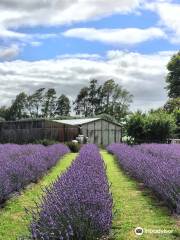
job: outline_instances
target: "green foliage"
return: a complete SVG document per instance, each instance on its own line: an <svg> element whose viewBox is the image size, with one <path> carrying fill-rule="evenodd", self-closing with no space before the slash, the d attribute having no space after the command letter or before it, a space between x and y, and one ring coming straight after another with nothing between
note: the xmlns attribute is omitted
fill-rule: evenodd
<svg viewBox="0 0 180 240"><path fill-rule="evenodd" d="M88 103L89 101L88 96L89 92L87 91L89 91L87 87L83 87L80 91L76 98L75 102L73 103L74 107L74 111L76 112L76 115L80 115L81 114L85 116L85 117L89 116L90 112L89 107L89 103Z"/></svg>
<svg viewBox="0 0 180 240"><path fill-rule="evenodd" d="M120 85L116 84L114 80L111 79L106 81L103 85L99 85L97 80L92 79L94 80L91 80L89 86L81 89L74 103L74 109L77 115L83 115L86 117L91 117L95 115L106 114L110 115L116 119L116 121L119 121L127 115L129 111L129 106L132 101L132 96L127 90L123 89Z"/></svg>
<svg viewBox="0 0 180 240"><path fill-rule="evenodd" d="M52 89L48 89L45 93L45 88L41 88L36 90L33 94L29 95L25 94L27 93L22 92L16 96L16 98L12 103L12 104L9 108L3 105L0 109L0 118L7 120L17 120L27 118L53 118L63 116L68 116L70 112L70 107L71 109L69 98L63 94L58 98L57 98L55 89L51 88Z"/></svg>
<svg viewBox="0 0 180 240"><path fill-rule="evenodd" d="M57 102L56 115L65 116L69 116L70 112L70 107L71 109L70 105L70 101L68 97L63 94L58 98Z"/></svg>
<svg viewBox="0 0 180 240"><path fill-rule="evenodd" d="M42 111L44 117L46 118L53 117L54 115L54 113L56 109L56 93L55 89L51 88L45 93L44 98L44 99Z"/></svg>
<svg viewBox="0 0 180 240"><path fill-rule="evenodd" d="M172 113L177 110L180 110L180 97L172 99L170 99L168 100L164 106L164 110L168 112L168 113Z"/></svg>
<svg viewBox="0 0 180 240"><path fill-rule="evenodd" d="M175 137L176 138L178 138L179 140L180 136L180 108L178 111L178 109L174 111L173 110L173 114L175 118L176 122Z"/></svg>
<svg viewBox="0 0 180 240"><path fill-rule="evenodd" d="M176 138L180 138L180 97L172 99L171 100L170 98L164 106L164 110L168 113L173 115L175 118L176 123L176 127L174 137Z"/></svg>
<svg viewBox="0 0 180 240"><path fill-rule="evenodd" d="M167 66L168 72L169 70L166 80L167 84L168 96L171 98L176 98L180 97L180 50L177 54L173 55L170 61Z"/></svg>
<svg viewBox="0 0 180 240"><path fill-rule="evenodd" d="M132 101L132 95L128 91L124 89L113 80L112 79L108 80L103 84L99 84L97 80L95 79L90 81L89 86L83 87L79 92L73 104L75 113L83 117L92 117L96 115L110 115L118 122L123 118L129 113L129 106ZM22 92L18 95L9 108L3 107L0 108L0 118L7 120L17 120L27 118L54 118L59 119L63 117L67 118L70 114L71 110L71 106L69 98L63 94L57 98L56 91L54 88L47 89L45 92L45 88L40 88L30 95L25 94L27 93Z"/></svg>
<svg viewBox="0 0 180 240"><path fill-rule="evenodd" d="M26 107L27 95L23 92L21 92L21 93L17 95L15 100L13 102L11 106L8 110L6 116L7 119L10 120L18 120L23 118L27 118Z"/></svg>
<svg viewBox="0 0 180 240"><path fill-rule="evenodd" d="M81 144L72 142L66 142L65 144L68 146L71 151L71 152L75 153L79 152L80 148L81 148Z"/></svg>
<svg viewBox="0 0 180 240"><path fill-rule="evenodd" d="M127 134L135 139L135 143L136 141L137 143L143 141L141 140L145 138L145 115L140 112L136 112L138 113L135 113L131 115L130 116L127 120Z"/></svg>
<svg viewBox="0 0 180 240"><path fill-rule="evenodd" d="M143 114L140 112L135 113L130 116L127 122L127 131L128 135L134 138L135 143L150 142L166 142L166 140L170 137L171 137L174 132L176 127L175 122L174 116L165 112L161 110L157 112L151 112L147 114Z"/></svg>
<svg viewBox="0 0 180 240"><path fill-rule="evenodd" d="M9 110L6 106L2 106L1 108L0 106L0 121L3 121L7 119L8 112Z"/></svg>
<svg viewBox="0 0 180 240"><path fill-rule="evenodd" d="M45 88L39 88L41 89L37 89L33 94L28 96L27 98L26 105L26 109L28 113L28 115L32 118L36 117L36 118L40 117L41 113L42 106L44 98L44 92Z"/></svg>

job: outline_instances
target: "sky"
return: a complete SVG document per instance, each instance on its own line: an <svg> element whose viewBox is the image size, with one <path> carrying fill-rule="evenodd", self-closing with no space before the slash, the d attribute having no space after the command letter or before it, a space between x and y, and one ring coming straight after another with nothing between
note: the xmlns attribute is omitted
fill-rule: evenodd
<svg viewBox="0 0 180 240"><path fill-rule="evenodd" d="M134 95L131 107L132 111L139 110L147 111L152 108L156 108L162 106L167 100L166 85L165 78L167 74L166 66L172 55L180 49L180 0L67 0L0 0L0 106L10 104L19 92L24 91L30 94L37 89L43 87L56 89L58 95L62 94L67 94L72 101L76 96L81 87L88 85L89 80L96 78L100 84L109 79L113 79L124 88Z"/></svg>

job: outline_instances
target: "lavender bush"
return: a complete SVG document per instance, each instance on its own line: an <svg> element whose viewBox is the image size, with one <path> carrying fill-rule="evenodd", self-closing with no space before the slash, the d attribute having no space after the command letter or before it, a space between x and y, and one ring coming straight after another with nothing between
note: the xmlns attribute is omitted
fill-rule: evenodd
<svg viewBox="0 0 180 240"><path fill-rule="evenodd" d="M65 239L88 240L98 239L104 235L109 234L112 220L112 198L107 180L103 161L96 146L91 144L89 144L82 147L79 155L68 170L52 184L49 188L45 189L45 194L40 204L38 204L37 209L31 213L33 218L30 227L31 236L30 239L42 239L46 240L51 239L57 239L61 240Z"/></svg>
<svg viewBox="0 0 180 240"><path fill-rule="evenodd" d="M21 189L31 182L35 182L49 169L59 160L59 158L69 151L68 147L61 144L57 144L46 147L39 145L23 145L9 144L0 145L0 203L4 202L8 197L12 193Z"/></svg>
<svg viewBox="0 0 180 240"><path fill-rule="evenodd" d="M153 156L157 156L163 158L169 158L169 160L173 160L172 159L180 161L180 145L178 144L142 144L137 146L137 148L141 150L143 152L152 154Z"/></svg>
<svg viewBox="0 0 180 240"><path fill-rule="evenodd" d="M149 187L162 199L163 199L172 210L180 214L180 155L179 146L177 145L150 144L151 145L145 144L131 147L127 145L123 144L113 144L109 146L108 145L107 150L117 156L117 158L121 166L132 176L143 182L145 186Z"/></svg>

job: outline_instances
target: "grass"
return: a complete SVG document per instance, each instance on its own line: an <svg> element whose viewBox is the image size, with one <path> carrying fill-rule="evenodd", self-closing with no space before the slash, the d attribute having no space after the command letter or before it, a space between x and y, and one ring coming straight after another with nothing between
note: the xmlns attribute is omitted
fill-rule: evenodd
<svg viewBox="0 0 180 240"><path fill-rule="evenodd" d="M180 233L178 229L177 222L171 215L168 209L159 202L156 197L152 194L150 190L146 189L140 189L138 182L137 182L125 174L119 166L117 162L114 157L105 151L101 152L107 167L107 175L110 182L112 184L111 189L113 195L114 205L114 209L117 211L113 222L113 233L115 233L115 240L132 240L136 239L155 240L171 240L180 239ZM141 236L137 236L134 232L135 227L141 227L144 229L160 229L173 230L172 234L155 234L145 233Z"/></svg>
<svg viewBox="0 0 180 240"><path fill-rule="evenodd" d="M27 189L21 192L21 195L13 198L8 201L3 209L0 209L0 240L13 240L17 239L21 235L27 234L28 232L28 228L27 228L30 220L30 216L27 216L26 211L25 213L25 208L30 208L34 206L34 200L37 202L42 193L42 188L49 185L52 181L53 181L69 167L72 161L76 156L76 154L74 153L70 153L66 155L57 163L57 165L50 170L37 184L30 185Z"/></svg>

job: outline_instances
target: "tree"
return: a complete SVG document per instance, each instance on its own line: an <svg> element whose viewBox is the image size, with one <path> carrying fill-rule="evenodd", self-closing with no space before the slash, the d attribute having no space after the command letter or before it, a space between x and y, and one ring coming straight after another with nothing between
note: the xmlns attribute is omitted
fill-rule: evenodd
<svg viewBox="0 0 180 240"><path fill-rule="evenodd" d="M114 90L116 87L115 81L113 79L109 79L111 80L107 80L103 85L102 90L102 95L104 102L104 113L107 113L108 115L110 105L111 99L113 95Z"/></svg>
<svg viewBox="0 0 180 240"><path fill-rule="evenodd" d="M103 112L110 115L114 117L118 122L128 114L129 110L129 106L132 101L132 96L127 90L123 89L120 85L116 84L114 80L113 81L112 79L105 82L102 88L103 106Z"/></svg>
<svg viewBox="0 0 180 240"><path fill-rule="evenodd" d="M106 81L103 85L99 85L97 81L98 80L92 79L88 87L82 88L76 99L74 103L75 107L74 109L77 115L81 114L85 116L86 117L103 114L107 114L112 116L113 117L118 121L119 121L128 114L129 105L132 101L132 96L127 90L123 89L120 85L116 84L114 80L111 79Z"/></svg>
<svg viewBox="0 0 180 240"><path fill-rule="evenodd" d="M134 138L136 144L137 143L141 143L145 138L145 115L141 112L139 111L135 113L130 115L127 119L126 129L127 131L128 136Z"/></svg>
<svg viewBox="0 0 180 240"><path fill-rule="evenodd" d="M56 105L56 93L55 89L51 88L45 93L44 97L43 106L42 104L42 109L43 117L47 118L49 117L53 117L55 115Z"/></svg>
<svg viewBox="0 0 180 240"><path fill-rule="evenodd" d="M132 101L132 95L126 90L121 87L122 86L116 85L114 89L114 93L113 93L111 106L112 112L109 113L113 116L114 116L117 121L119 121L127 115L129 111L129 106Z"/></svg>
<svg viewBox="0 0 180 240"><path fill-rule="evenodd" d="M88 87L83 87L80 91L76 98L75 102L73 104L75 105L74 110L76 113L76 115L81 115L81 114L86 117L90 115L89 97L89 91Z"/></svg>
<svg viewBox="0 0 180 240"><path fill-rule="evenodd" d="M69 116L71 107L70 106L70 101L68 97L65 95L63 94L58 98L57 103L56 114L62 116Z"/></svg>
<svg viewBox="0 0 180 240"><path fill-rule="evenodd" d="M135 142L135 143L152 142L166 142L167 139L171 137L175 130L175 119L173 115L165 112L161 110L157 111L159 112L150 112L147 114L143 114L139 112L132 114L127 121L127 131L128 135L134 138Z"/></svg>
<svg viewBox="0 0 180 240"><path fill-rule="evenodd" d="M174 110L173 113L174 116L176 121L175 138L178 138L179 140L180 136L180 109L176 109L178 110Z"/></svg>
<svg viewBox="0 0 180 240"><path fill-rule="evenodd" d="M32 96L34 100L34 102L35 114L36 118L40 116L41 114L41 110L44 97L43 93L44 93L45 88L41 88L37 90L36 90L34 94Z"/></svg>
<svg viewBox="0 0 180 240"><path fill-rule="evenodd" d="M167 113L171 114L175 117L176 123L175 136L173 137L178 138L180 138L180 97L172 99L171 100L170 98L164 106L164 109Z"/></svg>
<svg viewBox="0 0 180 240"><path fill-rule="evenodd" d="M168 112L168 113L172 113L177 110L180 110L180 97L172 99L170 99L168 100L164 106L164 110Z"/></svg>
<svg viewBox="0 0 180 240"><path fill-rule="evenodd" d="M16 96L16 98L13 102L7 114L7 120L15 120L25 118L27 118L26 106L27 96L24 92L22 92Z"/></svg>
<svg viewBox="0 0 180 240"><path fill-rule="evenodd" d="M98 80L94 79L90 81L90 84L88 88L88 104L90 109L90 113L92 116L96 114L98 112L99 102L99 88L97 82L97 81Z"/></svg>
<svg viewBox="0 0 180 240"><path fill-rule="evenodd" d="M173 55L170 61L167 66L167 68L169 72L166 79L167 84L168 96L171 98L175 98L180 97L180 50L177 54Z"/></svg>
<svg viewBox="0 0 180 240"><path fill-rule="evenodd" d="M42 116L42 114L41 110L44 96L43 93L45 89L46 88L41 88L37 90L31 95L27 96L26 106L27 112L28 110L28 115L32 118L38 118Z"/></svg>
<svg viewBox="0 0 180 240"><path fill-rule="evenodd" d="M8 115L9 108L5 107L7 106L4 106L0 107L0 117L1 121L4 120L8 119L7 118L7 114Z"/></svg>

